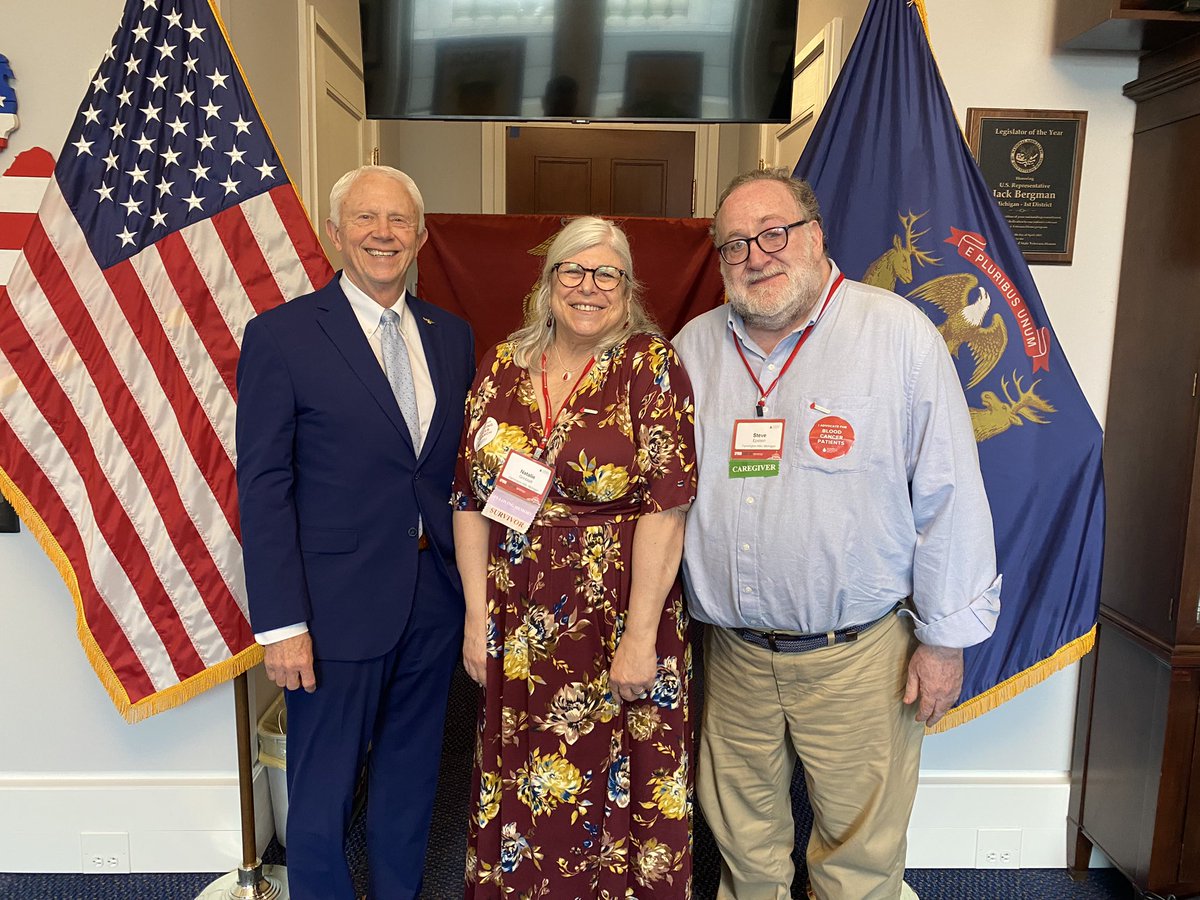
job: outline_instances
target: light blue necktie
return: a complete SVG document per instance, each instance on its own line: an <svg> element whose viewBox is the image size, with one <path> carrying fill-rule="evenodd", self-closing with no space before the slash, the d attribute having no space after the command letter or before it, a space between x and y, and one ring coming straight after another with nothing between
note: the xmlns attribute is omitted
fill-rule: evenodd
<svg viewBox="0 0 1200 900"><path fill-rule="evenodd" d="M420 422L412 371L406 344L399 330L400 315L393 309L387 309L382 313L380 322L383 366L386 376L404 419L409 429L415 451L419 454L421 447Z"/></svg>

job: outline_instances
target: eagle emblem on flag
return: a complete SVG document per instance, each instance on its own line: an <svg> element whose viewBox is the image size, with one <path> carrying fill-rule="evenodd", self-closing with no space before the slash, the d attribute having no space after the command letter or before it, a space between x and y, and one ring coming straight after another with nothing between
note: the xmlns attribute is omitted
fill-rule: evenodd
<svg viewBox="0 0 1200 900"><path fill-rule="evenodd" d="M934 277L908 290L906 296L932 305L942 314L931 316L955 361L965 346L974 366L964 385L965 393L980 385L999 363L1008 344L1008 329L1000 313L992 310L992 297L974 274L962 272ZM1047 415L1056 411L1054 406L1034 391L1041 379L1024 386L1017 371L1010 374L1012 384L1005 378L999 378L999 390L981 390L977 399L981 406L968 406L977 443L1024 423L1049 424ZM893 235L893 246L868 265L862 281L895 292L898 282L912 286L916 275L914 260L921 268L944 265L942 258L920 248L918 242L929 230L916 231L915 224L929 212L898 215L905 236ZM1036 364L1038 353L1045 354L1044 343L1023 301L1004 272L992 264L990 269L981 264L983 256L976 265L1004 295L1019 327L1031 333L1029 355L1035 359L1034 371L1045 366ZM952 235L945 243L982 248L987 242L980 236L952 228ZM965 259L972 259L968 252L959 252ZM969 235L974 241L962 240Z"/></svg>

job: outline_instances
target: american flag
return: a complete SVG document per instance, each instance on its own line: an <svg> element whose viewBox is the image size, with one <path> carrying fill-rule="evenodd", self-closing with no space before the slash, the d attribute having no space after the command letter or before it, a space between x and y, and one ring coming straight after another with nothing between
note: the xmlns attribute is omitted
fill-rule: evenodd
<svg viewBox="0 0 1200 900"><path fill-rule="evenodd" d="M13 73L9 62L5 56L0 53L0 149L4 149L8 143L8 136L18 126L17 109L17 100L15 92L10 83Z"/></svg>
<svg viewBox="0 0 1200 900"><path fill-rule="evenodd" d="M244 324L258 312L327 283L332 273L247 89L214 10L203 0L127 0L122 22L82 101L31 229L0 298L0 487L57 565L77 603L79 634L90 660L121 713L131 722L175 705L255 664L260 657L248 623L235 492L235 368Z"/></svg>
<svg viewBox="0 0 1200 900"><path fill-rule="evenodd" d="M55 163L52 155L44 149L35 147L20 153L0 175L0 288L5 285L20 255L20 251L37 217L37 209L53 175Z"/></svg>

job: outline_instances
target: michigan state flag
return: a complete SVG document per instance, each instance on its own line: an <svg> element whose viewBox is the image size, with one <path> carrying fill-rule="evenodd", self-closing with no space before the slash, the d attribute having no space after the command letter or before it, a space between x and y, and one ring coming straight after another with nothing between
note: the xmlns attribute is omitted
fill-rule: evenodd
<svg viewBox="0 0 1200 900"><path fill-rule="evenodd" d="M998 564L1004 578L999 624L992 639L966 650L964 684L960 702L936 729L950 728L990 709L1079 658L1091 648L1098 609L1104 523L1100 429L1059 346L1027 265L965 142L929 47L921 0L871 0L852 52L794 173L813 184L825 217L830 253L848 276L897 292L928 315L943 336L956 363L970 411L994 523Z"/></svg>

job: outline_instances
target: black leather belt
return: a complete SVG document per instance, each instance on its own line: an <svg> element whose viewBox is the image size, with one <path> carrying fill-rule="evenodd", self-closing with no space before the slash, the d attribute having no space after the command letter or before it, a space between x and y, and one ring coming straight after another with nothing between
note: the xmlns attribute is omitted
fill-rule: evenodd
<svg viewBox="0 0 1200 900"><path fill-rule="evenodd" d="M883 615L870 622L824 633L814 634L801 634L773 631L762 631L745 628L733 629L741 639L753 645L779 653L800 653L855 641L859 635L890 616L900 607L898 603Z"/></svg>

